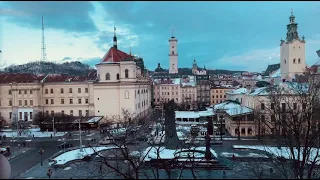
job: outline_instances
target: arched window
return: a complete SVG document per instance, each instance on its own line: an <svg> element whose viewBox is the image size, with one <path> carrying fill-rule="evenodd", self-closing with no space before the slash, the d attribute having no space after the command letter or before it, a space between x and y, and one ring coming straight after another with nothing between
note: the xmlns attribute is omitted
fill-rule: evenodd
<svg viewBox="0 0 320 180"><path fill-rule="evenodd" d="M301 63L301 59L299 57L298 61L299 65Z"/></svg>
<svg viewBox="0 0 320 180"><path fill-rule="evenodd" d="M117 77L117 81L118 80L120 79L119 72L116 77Z"/></svg>
<svg viewBox="0 0 320 180"><path fill-rule="evenodd" d="M127 89L125 92L125 99L129 99L129 91Z"/></svg>
<svg viewBox="0 0 320 180"><path fill-rule="evenodd" d="M129 78L129 70L127 69L125 69L125 78Z"/></svg>
<svg viewBox="0 0 320 180"><path fill-rule="evenodd" d="M172 55L174 55L174 51L172 51Z"/></svg>
<svg viewBox="0 0 320 180"><path fill-rule="evenodd" d="M286 59L284 59L284 63L286 64Z"/></svg>
<svg viewBox="0 0 320 180"><path fill-rule="evenodd" d="M296 59L294 57L293 61L294 65L296 63Z"/></svg>
<svg viewBox="0 0 320 180"><path fill-rule="evenodd" d="M106 75L106 80L110 80L110 74L108 72Z"/></svg>

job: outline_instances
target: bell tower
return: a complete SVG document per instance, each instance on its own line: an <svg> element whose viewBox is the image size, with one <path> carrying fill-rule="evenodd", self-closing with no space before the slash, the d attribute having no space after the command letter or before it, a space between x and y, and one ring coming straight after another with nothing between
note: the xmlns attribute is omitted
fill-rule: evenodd
<svg viewBox="0 0 320 180"><path fill-rule="evenodd" d="M174 33L173 35L174 30L172 30L172 36L169 40L169 74L178 74L178 59L177 44L178 40L174 37Z"/></svg>
<svg viewBox="0 0 320 180"><path fill-rule="evenodd" d="M281 75L281 79L287 81L294 81L295 79L295 74L299 74L304 72L306 67L305 56L305 37L300 38L297 29L298 29L298 25L295 21L295 15L294 17L293 12L291 9L291 15L289 18L289 23L287 26L287 30L286 39L284 40L280 39L280 61Z"/></svg>

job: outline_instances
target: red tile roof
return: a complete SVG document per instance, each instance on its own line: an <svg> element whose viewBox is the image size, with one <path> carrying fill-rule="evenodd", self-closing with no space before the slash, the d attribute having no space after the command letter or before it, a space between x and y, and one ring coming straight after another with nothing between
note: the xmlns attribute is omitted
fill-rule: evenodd
<svg viewBox="0 0 320 180"><path fill-rule="evenodd" d="M29 83L38 82L40 81L42 77L40 76L35 75L26 73L0 73L0 83L14 83L12 82L21 83Z"/></svg>
<svg viewBox="0 0 320 180"><path fill-rule="evenodd" d="M44 80L45 83L60 82L82 82L87 80L87 77L85 76L72 76L56 74L51 74L47 76Z"/></svg>
<svg viewBox="0 0 320 180"><path fill-rule="evenodd" d="M111 47L109 50L102 59L101 62L119 62L126 58L130 57L131 55L128 54L114 47Z"/></svg>

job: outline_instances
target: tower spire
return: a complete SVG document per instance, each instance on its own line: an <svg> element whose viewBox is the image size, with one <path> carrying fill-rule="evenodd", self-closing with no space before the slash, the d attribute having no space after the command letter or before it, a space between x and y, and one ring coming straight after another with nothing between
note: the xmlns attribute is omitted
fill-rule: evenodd
<svg viewBox="0 0 320 180"><path fill-rule="evenodd" d="M116 28L114 25L114 32L113 43L113 47L117 49L117 39L116 32Z"/></svg>
<svg viewBox="0 0 320 180"><path fill-rule="evenodd" d="M172 28L172 38L174 38L174 28Z"/></svg>
<svg viewBox="0 0 320 180"><path fill-rule="evenodd" d="M298 25L295 21L295 16L293 14L293 9L291 9L291 16L289 18L290 21L288 25L287 26L287 35L286 39L287 41L291 41L295 39L299 39L298 30L297 32Z"/></svg>

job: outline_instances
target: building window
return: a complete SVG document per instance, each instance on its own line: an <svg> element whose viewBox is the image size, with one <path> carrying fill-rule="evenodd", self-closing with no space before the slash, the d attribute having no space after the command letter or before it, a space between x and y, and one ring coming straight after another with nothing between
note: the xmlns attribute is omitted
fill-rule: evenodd
<svg viewBox="0 0 320 180"><path fill-rule="evenodd" d="M274 110L274 103L271 103L271 109Z"/></svg>
<svg viewBox="0 0 320 180"><path fill-rule="evenodd" d="M261 103L261 110L265 110L265 104L263 103Z"/></svg>
<svg viewBox="0 0 320 180"><path fill-rule="evenodd" d="M271 115L271 122L275 122L276 118L275 119L275 115Z"/></svg>
<svg viewBox="0 0 320 180"><path fill-rule="evenodd" d="M174 55L174 51L172 51L172 55Z"/></svg>
<svg viewBox="0 0 320 180"><path fill-rule="evenodd" d="M81 99L78 99L78 104L81 104L82 103Z"/></svg>
<svg viewBox="0 0 320 180"><path fill-rule="evenodd" d="M306 108L306 103L303 103L302 105L302 109L305 110Z"/></svg>
<svg viewBox="0 0 320 180"><path fill-rule="evenodd" d="M61 114L64 115L64 110L63 111L62 109Z"/></svg>
<svg viewBox="0 0 320 180"><path fill-rule="evenodd" d="M49 111L46 111L46 116L49 116Z"/></svg>
<svg viewBox="0 0 320 180"><path fill-rule="evenodd" d="M282 103L282 112L285 112L286 108L286 104L284 103Z"/></svg>
<svg viewBox="0 0 320 180"><path fill-rule="evenodd" d="M73 99L69 99L69 104L73 104Z"/></svg>
<svg viewBox="0 0 320 180"><path fill-rule="evenodd" d="M49 104L48 101L49 103L48 99L45 99L45 101L46 103L44 104Z"/></svg>
<svg viewBox="0 0 320 180"><path fill-rule="evenodd" d="M88 88L85 88L85 93L88 93Z"/></svg>
<svg viewBox="0 0 320 180"><path fill-rule="evenodd" d="M72 93L72 88L69 88L69 93Z"/></svg>
<svg viewBox="0 0 320 180"><path fill-rule="evenodd" d="M294 65L296 63L296 59L294 57L293 61Z"/></svg>
<svg viewBox="0 0 320 180"><path fill-rule="evenodd" d="M27 101L26 99L24 105L27 106Z"/></svg>
<svg viewBox="0 0 320 180"><path fill-rule="evenodd" d="M53 94L53 89L50 89L50 93Z"/></svg>
<svg viewBox="0 0 320 180"><path fill-rule="evenodd" d="M9 119L12 119L12 112L9 112Z"/></svg>
<svg viewBox="0 0 320 180"><path fill-rule="evenodd" d="M61 99L61 104L64 104L64 99Z"/></svg>
<svg viewBox="0 0 320 180"><path fill-rule="evenodd" d="M54 99L51 99L51 104L54 104Z"/></svg>
<svg viewBox="0 0 320 180"><path fill-rule="evenodd" d="M30 106L33 106L33 100L30 100Z"/></svg>
<svg viewBox="0 0 320 180"><path fill-rule="evenodd" d="M110 80L110 74L108 73L106 73L106 80Z"/></svg>
<svg viewBox="0 0 320 180"><path fill-rule="evenodd" d="M54 116L54 111L51 111L51 116Z"/></svg>
<svg viewBox="0 0 320 180"><path fill-rule="evenodd" d="M30 119L33 119L33 113L31 112L29 113Z"/></svg>
<svg viewBox="0 0 320 180"><path fill-rule="evenodd" d="M22 120L22 112L19 112L19 119Z"/></svg>
<svg viewBox="0 0 320 180"><path fill-rule="evenodd" d="M81 93L81 88L78 88L78 93Z"/></svg>
<svg viewBox="0 0 320 180"><path fill-rule="evenodd" d="M125 78L129 78L129 70L127 69L125 69Z"/></svg>
<svg viewBox="0 0 320 180"><path fill-rule="evenodd" d="M87 118L89 115L89 110L87 110L85 111Z"/></svg>
<svg viewBox="0 0 320 180"><path fill-rule="evenodd" d="M265 120L265 116L263 115L261 115L261 122L264 122Z"/></svg>
<svg viewBox="0 0 320 180"><path fill-rule="evenodd" d="M19 106L22 106L22 100L19 100Z"/></svg>
<svg viewBox="0 0 320 180"><path fill-rule="evenodd" d="M87 98L86 100L85 98L85 103L88 104L89 103Z"/></svg>
<svg viewBox="0 0 320 180"><path fill-rule="evenodd" d="M8 94L11 95L12 93L11 89L10 91L9 89Z"/></svg>
<svg viewBox="0 0 320 180"><path fill-rule="evenodd" d="M298 62L299 65L301 63L301 59L299 57Z"/></svg>
<svg viewBox="0 0 320 180"><path fill-rule="evenodd" d="M64 89L62 87L60 90L61 94L65 93L64 92Z"/></svg>
<svg viewBox="0 0 320 180"><path fill-rule="evenodd" d="M127 89L125 92L125 99L129 99L129 91Z"/></svg>
<svg viewBox="0 0 320 180"><path fill-rule="evenodd" d="M73 110L70 110L70 115L73 116Z"/></svg>
<svg viewBox="0 0 320 180"><path fill-rule="evenodd" d="M286 64L286 59L284 59L284 63Z"/></svg>
<svg viewBox="0 0 320 180"><path fill-rule="evenodd" d="M79 110L79 116L82 116L82 110Z"/></svg>
<svg viewBox="0 0 320 180"><path fill-rule="evenodd" d="M19 90L19 94L21 94L21 90Z"/></svg>
<svg viewBox="0 0 320 180"><path fill-rule="evenodd" d="M116 76L117 80L119 80L120 79L119 72Z"/></svg>
<svg viewBox="0 0 320 180"><path fill-rule="evenodd" d="M297 103L293 103L293 109L296 110L297 108Z"/></svg>
<svg viewBox="0 0 320 180"><path fill-rule="evenodd" d="M30 90L30 94L33 94L33 90Z"/></svg>
<svg viewBox="0 0 320 180"><path fill-rule="evenodd" d="M27 90L24 90L24 94L27 94Z"/></svg>
<svg viewBox="0 0 320 180"><path fill-rule="evenodd" d="M252 135L252 129L250 128L247 129L248 135Z"/></svg>
<svg viewBox="0 0 320 180"><path fill-rule="evenodd" d="M9 106L12 106L12 100L9 100Z"/></svg>
<svg viewBox="0 0 320 180"><path fill-rule="evenodd" d="M45 94L48 94L48 89L45 89Z"/></svg>

